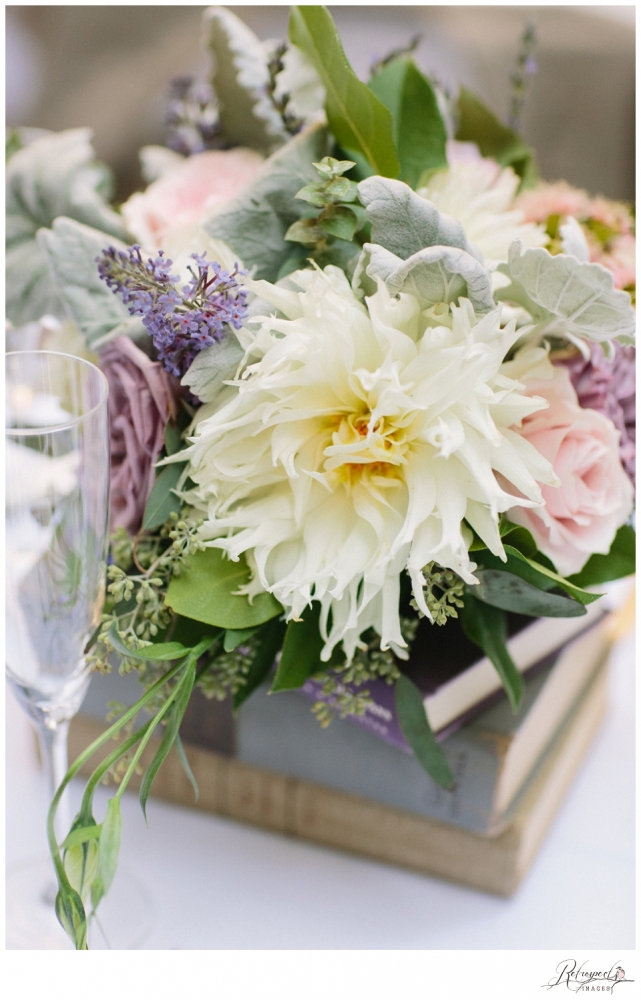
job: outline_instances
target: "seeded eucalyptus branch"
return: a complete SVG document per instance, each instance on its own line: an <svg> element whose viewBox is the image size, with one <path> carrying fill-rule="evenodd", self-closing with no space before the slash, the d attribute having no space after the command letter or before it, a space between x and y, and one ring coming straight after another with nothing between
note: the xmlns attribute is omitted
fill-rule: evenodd
<svg viewBox="0 0 641 1000"><path fill-rule="evenodd" d="M435 625L444 625L449 617L458 618L457 608L461 609L464 605L463 597L465 585L462 579L451 570L440 567L432 561L422 570L426 581L424 591L425 600ZM413 598L410 603L413 608L418 611L419 617L425 617ZM440 592L440 597L435 593L435 589Z"/></svg>
<svg viewBox="0 0 641 1000"><path fill-rule="evenodd" d="M340 718L364 715L372 701L370 691L365 689L354 692L353 687L359 688L371 680L382 679L389 685L394 685L401 675L392 651L380 649L380 636L371 628L363 637L364 648L358 649L350 665L334 667L315 678L322 681L322 692L326 699L315 702L312 709L321 726L326 729L338 712ZM418 624L418 618L401 617L401 633L409 645L414 640Z"/></svg>

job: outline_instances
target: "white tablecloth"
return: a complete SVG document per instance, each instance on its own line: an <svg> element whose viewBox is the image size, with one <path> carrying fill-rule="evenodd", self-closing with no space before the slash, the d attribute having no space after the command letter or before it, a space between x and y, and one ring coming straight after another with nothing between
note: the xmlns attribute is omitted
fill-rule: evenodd
<svg viewBox="0 0 641 1000"><path fill-rule="evenodd" d="M615 647L612 659L609 708L604 722L529 874L513 900L499 899L433 879L266 832L189 809L149 800L147 830L135 795L124 795L122 863L135 873L151 895L151 925L142 946L149 949L625 949L634 948L634 643L631 637ZM44 791L28 720L8 695L7 859L10 866L44 851ZM98 790L95 815L101 820L108 791ZM82 786L72 789L76 803Z"/></svg>

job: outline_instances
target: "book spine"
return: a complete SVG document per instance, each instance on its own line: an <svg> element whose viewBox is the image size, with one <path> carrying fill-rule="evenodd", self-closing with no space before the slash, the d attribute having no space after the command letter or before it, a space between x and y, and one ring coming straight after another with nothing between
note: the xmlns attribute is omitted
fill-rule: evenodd
<svg viewBox="0 0 641 1000"><path fill-rule="evenodd" d="M336 790L379 801L388 806L484 833L494 821L493 803L499 771L511 737L489 738L486 733L479 737L473 727L455 733L442 745L456 778L456 789L444 791L427 775L415 757L399 750L370 732L352 725L346 720L335 719L327 729L322 729L310 709L309 700L296 692L283 692L270 697L262 687L243 705L237 717L236 758L248 764Z"/></svg>

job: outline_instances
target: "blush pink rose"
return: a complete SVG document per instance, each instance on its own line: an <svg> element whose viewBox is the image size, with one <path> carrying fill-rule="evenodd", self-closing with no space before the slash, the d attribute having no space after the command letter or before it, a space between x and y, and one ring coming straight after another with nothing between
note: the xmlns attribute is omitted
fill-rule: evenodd
<svg viewBox="0 0 641 1000"><path fill-rule="evenodd" d="M170 417L175 417L179 385L162 367L159 362L154 362L127 337L123 336L112 340L100 354L100 364L109 384L108 408L109 412L111 469L110 486L111 528L123 527L133 535L140 529L146 503L156 476L155 464L163 446L166 425Z"/></svg>
<svg viewBox="0 0 641 1000"><path fill-rule="evenodd" d="M508 514L509 520L529 528L540 550L552 560L560 573L567 576L579 572L593 553L608 554L617 530L628 519L633 503L633 487L619 460L619 433L610 419L595 410L581 408L566 368L554 368L550 379L525 379L526 394L545 397L550 404L548 409L539 411L524 419L518 432L550 461L560 481L560 487L542 486L545 507L532 509L514 508Z"/></svg>
<svg viewBox="0 0 641 1000"><path fill-rule="evenodd" d="M208 151L193 155L169 169L143 192L134 194L122 207L122 214L128 230L148 251L163 248L163 239L170 229L199 223L217 208L233 198L258 175L264 161L258 153L249 149L239 147L234 149Z"/></svg>

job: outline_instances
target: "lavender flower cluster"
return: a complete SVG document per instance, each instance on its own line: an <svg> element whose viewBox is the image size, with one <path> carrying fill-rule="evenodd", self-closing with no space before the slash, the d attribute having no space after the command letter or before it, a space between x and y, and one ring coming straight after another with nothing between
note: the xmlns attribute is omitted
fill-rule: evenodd
<svg viewBox="0 0 641 1000"><path fill-rule="evenodd" d="M197 269L189 268L193 278L179 291L179 277L170 273L173 261L165 259L162 249L155 258L143 261L140 245L134 245L125 252L109 247L96 259L99 275L115 294L120 294L131 315L140 317L152 339L163 367L176 377L182 377L198 353L223 338L225 323L239 330L247 315L247 292L239 286L238 277L247 273L236 266L234 272L225 271L217 262L207 262L201 254L191 254Z"/></svg>
<svg viewBox="0 0 641 1000"><path fill-rule="evenodd" d="M218 148L222 145L220 133L221 129L213 89L209 84L198 80L191 76L176 77L170 84L170 101L166 122L170 130L167 143L170 148L186 156L192 155L208 149Z"/></svg>

